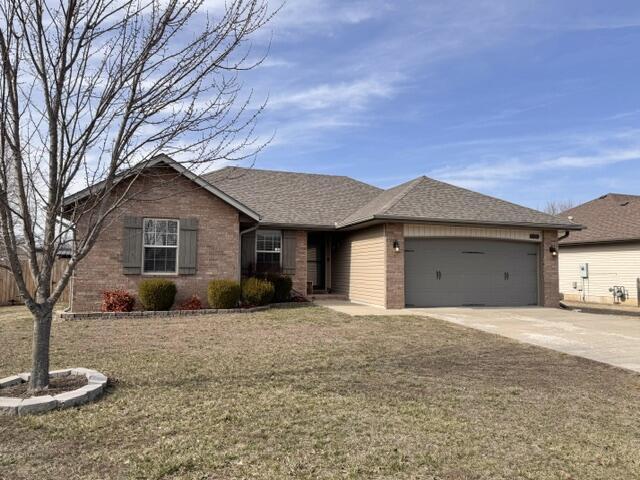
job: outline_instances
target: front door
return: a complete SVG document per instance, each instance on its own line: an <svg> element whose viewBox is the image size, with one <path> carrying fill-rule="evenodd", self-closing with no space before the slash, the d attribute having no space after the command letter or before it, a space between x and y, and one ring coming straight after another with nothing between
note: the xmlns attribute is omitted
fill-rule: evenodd
<svg viewBox="0 0 640 480"><path fill-rule="evenodd" d="M315 290L325 290L325 264L324 260L325 254L325 238L323 233L308 233L307 254L307 281L312 283L312 288Z"/></svg>

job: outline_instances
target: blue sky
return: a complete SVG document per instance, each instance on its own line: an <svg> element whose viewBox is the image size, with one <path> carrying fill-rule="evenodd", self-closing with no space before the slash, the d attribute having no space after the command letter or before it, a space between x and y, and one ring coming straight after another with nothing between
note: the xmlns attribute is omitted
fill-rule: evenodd
<svg viewBox="0 0 640 480"><path fill-rule="evenodd" d="M269 95L269 104L258 129L264 137L276 132L273 142L258 158L255 167L347 175L387 188L422 174L540 209L549 199L582 202L610 191L640 194L640 1L528 1L510 0L388 1L290 0L257 42L257 48L271 37L271 52L265 63L243 79L260 96Z"/></svg>

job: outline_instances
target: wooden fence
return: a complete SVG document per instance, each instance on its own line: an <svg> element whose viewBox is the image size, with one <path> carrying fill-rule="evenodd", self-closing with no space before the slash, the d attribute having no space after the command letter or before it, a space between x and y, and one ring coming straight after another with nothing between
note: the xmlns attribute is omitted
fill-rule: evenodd
<svg viewBox="0 0 640 480"><path fill-rule="evenodd" d="M3 266L0 270L0 305L8 305L21 304L23 301L11 270ZM66 258L57 259L52 272L52 287L53 289L59 280L68 262ZM25 278L28 290L33 294L36 286L33 278L30 274L27 260L22 260L22 269L25 274ZM58 305L65 306L69 304L69 283L58 301Z"/></svg>

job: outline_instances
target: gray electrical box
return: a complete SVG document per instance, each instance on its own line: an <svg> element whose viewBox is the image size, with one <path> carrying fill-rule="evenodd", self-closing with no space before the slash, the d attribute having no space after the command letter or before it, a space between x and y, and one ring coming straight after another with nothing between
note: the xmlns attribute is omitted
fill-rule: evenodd
<svg viewBox="0 0 640 480"><path fill-rule="evenodd" d="M588 263L583 263L585 264L580 264L580 277L583 278L588 278Z"/></svg>

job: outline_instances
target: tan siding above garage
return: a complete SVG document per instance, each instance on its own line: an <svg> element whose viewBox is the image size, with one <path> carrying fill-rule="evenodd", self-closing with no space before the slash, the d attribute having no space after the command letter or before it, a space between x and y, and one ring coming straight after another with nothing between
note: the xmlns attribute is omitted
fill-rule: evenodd
<svg viewBox="0 0 640 480"><path fill-rule="evenodd" d="M538 230L520 229L498 228L457 226L430 224L405 224L404 229L404 238L417 237L456 237L475 238L498 239L523 241L540 242L542 233ZM530 234L536 234L540 237L536 239L530 238Z"/></svg>
<svg viewBox="0 0 640 480"><path fill-rule="evenodd" d="M638 305L637 277L640 277L640 242L624 244L603 244L586 246L560 246L559 259L560 291L567 300L603 303L613 303L613 298L609 288L616 286L624 286L627 290L629 295L625 304ZM580 276L579 266L584 263L588 264L588 278L583 281ZM578 288L572 288L575 281Z"/></svg>
<svg viewBox="0 0 640 480"><path fill-rule="evenodd" d="M352 301L385 307L386 288L385 279L386 272L385 265L385 239L383 226L377 226L368 229L347 234L338 241L336 248L332 255L332 290L337 293L346 294Z"/></svg>

